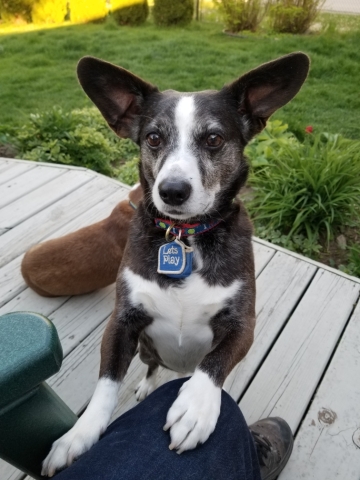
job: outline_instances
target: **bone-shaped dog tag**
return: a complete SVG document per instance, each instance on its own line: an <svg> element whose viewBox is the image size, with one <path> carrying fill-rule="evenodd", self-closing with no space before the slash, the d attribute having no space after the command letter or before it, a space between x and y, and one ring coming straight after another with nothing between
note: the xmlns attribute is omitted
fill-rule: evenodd
<svg viewBox="0 0 360 480"><path fill-rule="evenodd" d="M190 275L192 271L192 265L193 249L187 246L177 238L175 240L160 247L158 254L158 273L167 275L171 278L184 278Z"/></svg>

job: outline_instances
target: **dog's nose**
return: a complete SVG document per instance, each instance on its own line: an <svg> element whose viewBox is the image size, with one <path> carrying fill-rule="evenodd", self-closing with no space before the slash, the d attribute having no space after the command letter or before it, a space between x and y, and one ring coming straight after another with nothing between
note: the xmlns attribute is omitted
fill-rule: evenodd
<svg viewBox="0 0 360 480"><path fill-rule="evenodd" d="M163 180L159 186L159 193L161 198L166 204L175 206L179 206L185 202L189 197L191 193L191 186L188 182L182 181L175 181Z"/></svg>

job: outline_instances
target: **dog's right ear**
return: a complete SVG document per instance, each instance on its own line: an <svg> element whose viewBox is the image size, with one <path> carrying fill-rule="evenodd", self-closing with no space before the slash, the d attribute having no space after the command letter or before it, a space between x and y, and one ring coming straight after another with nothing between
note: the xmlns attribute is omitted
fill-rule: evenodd
<svg viewBox="0 0 360 480"><path fill-rule="evenodd" d="M78 64L77 72L80 83L85 92L98 108L109 125L119 137L130 138L136 142L138 141L138 130L139 118L145 98L149 95L159 91L156 87L134 75L130 72L120 67L96 58L87 56L81 59Z"/></svg>

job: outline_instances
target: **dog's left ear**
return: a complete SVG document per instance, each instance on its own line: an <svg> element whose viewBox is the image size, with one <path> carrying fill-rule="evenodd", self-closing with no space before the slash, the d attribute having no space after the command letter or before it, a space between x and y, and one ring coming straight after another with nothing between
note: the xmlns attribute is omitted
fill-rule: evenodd
<svg viewBox="0 0 360 480"><path fill-rule="evenodd" d="M278 109L290 101L298 92L306 79L309 70L310 62L309 57L305 54L301 52L297 52L282 57L276 60L266 63L242 76L232 83L224 87L224 91L229 92L237 98L239 113L246 115L255 123L252 130L254 134L261 130L265 125L268 118Z"/></svg>
<svg viewBox="0 0 360 480"><path fill-rule="evenodd" d="M158 92L157 87L145 81L126 70L120 67L96 58L87 56L81 59L78 64L77 71L79 81L85 92L98 108L110 126L118 136L125 138L132 138L136 143L138 140L138 129L139 119L145 99L152 94Z"/></svg>

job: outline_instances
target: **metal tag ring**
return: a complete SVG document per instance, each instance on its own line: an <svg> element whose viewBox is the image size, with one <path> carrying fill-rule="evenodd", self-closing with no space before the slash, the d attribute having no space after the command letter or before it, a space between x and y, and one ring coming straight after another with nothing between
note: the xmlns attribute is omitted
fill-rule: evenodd
<svg viewBox="0 0 360 480"><path fill-rule="evenodd" d="M172 234L171 233L171 229L175 226L175 222L173 222L168 228L165 235L165 238L167 242L174 241L176 239L176 235ZM172 237L174 238L170 238L170 235L174 236Z"/></svg>

